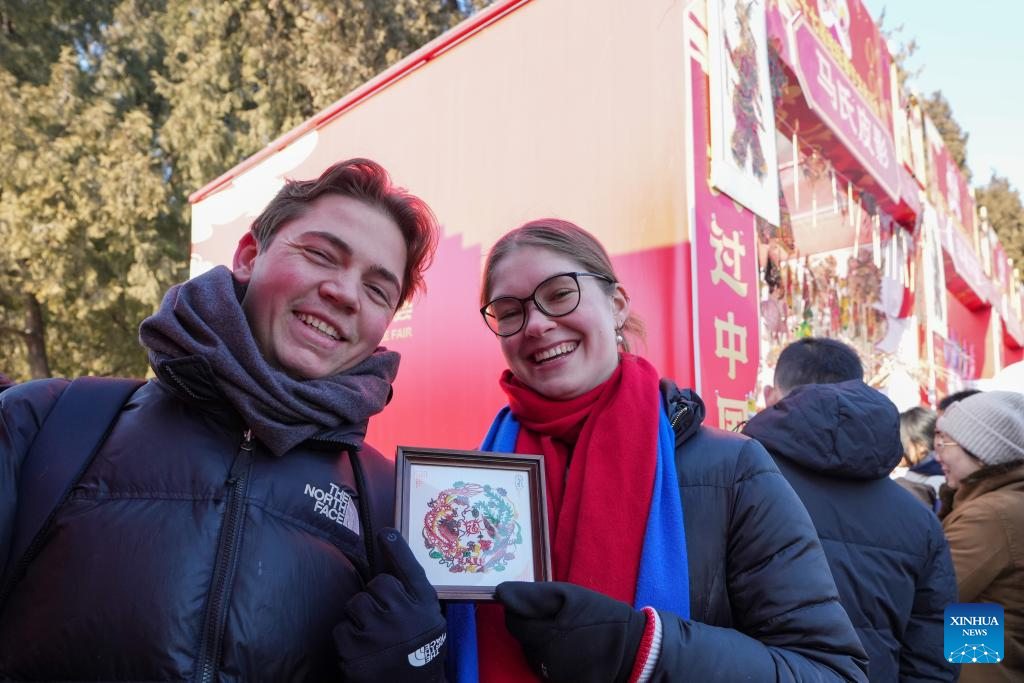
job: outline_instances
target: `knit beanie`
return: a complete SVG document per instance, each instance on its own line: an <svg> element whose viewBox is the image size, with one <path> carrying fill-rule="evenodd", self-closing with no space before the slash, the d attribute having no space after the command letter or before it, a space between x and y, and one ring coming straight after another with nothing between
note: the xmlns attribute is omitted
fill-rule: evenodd
<svg viewBox="0 0 1024 683"><path fill-rule="evenodd" d="M937 421L936 428L947 435L987 465L996 465L1024 459L1024 394L1004 391L991 391L975 394L951 405Z"/></svg>

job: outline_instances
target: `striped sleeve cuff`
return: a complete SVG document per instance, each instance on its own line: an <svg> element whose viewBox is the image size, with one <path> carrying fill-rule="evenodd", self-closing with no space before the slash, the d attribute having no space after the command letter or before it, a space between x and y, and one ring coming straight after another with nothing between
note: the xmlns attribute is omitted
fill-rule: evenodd
<svg viewBox="0 0 1024 683"><path fill-rule="evenodd" d="M641 609L647 615L647 622L636 656L633 669L629 678L629 683L647 683L651 678L659 657L662 643L662 626L660 617L654 608L648 606Z"/></svg>

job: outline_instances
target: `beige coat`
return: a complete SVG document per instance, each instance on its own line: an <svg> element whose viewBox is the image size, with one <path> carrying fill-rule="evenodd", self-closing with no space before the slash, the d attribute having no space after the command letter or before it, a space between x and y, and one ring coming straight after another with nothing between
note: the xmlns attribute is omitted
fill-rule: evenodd
<svg viewBox="0 0 1024 683"><path fill-rule="evenodd" d="M953 498L952 509L942 522L949 542L957 578L961 603L985 602L1000 604L1004 610L1004 638L1005 660L998 664L964 664L960 679L961 683L987 682L1024 682L1024 461L1013 464L984 469L965 479Z"/></svg>

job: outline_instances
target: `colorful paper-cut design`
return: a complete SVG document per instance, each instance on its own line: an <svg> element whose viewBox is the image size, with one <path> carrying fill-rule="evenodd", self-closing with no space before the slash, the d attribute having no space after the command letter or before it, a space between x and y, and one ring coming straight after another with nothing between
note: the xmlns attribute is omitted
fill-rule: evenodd
<svg viewBox="0 0 1024 683"><path fill-rule="evenodd" d="M762 147L760 135L765 129L761 107L762 96L759 90L758 45L751 26L751 12L753 1L746 4L736 3L736 18L739 26L740 42L735 48L730 43L728 33L722 32L726 50L738 76L733 91L732 103L735 126L731 138L731 149L734 161L741 168L746 167L749 149L752 173L759 181L763 179L767 170L766 162Z"/></svg>
<svg viewBox="0 0 1024 683"><path fill-rule="evenodd" d="M504 488L456 480L451 487L441 490L436 497L428 501L423 521L423 540L430 557L453 573L481 573L505 571L510 561L514 560L517 546L523 543L519 514Z"/></svg>

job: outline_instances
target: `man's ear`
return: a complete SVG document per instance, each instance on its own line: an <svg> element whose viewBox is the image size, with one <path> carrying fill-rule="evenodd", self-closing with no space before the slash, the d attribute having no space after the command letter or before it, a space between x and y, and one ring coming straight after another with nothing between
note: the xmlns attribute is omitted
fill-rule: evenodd
<svg viewBox="0 0 1024 683"><path fill-rule="evenodd" d="M630 308L630 299L624 287L620 284L615 284L615 290L611 296L611 301L613 317L616 322L617 328L621 328L625 323L629 316Z"/></svg>
<svg viewBox="0 0 1024 683"><path fill-rule="evenodd" d="M259 253L259 244L255 237L251 231L247 231L240 239L233 258L232 270L235 280L242 284L247 284L251 277L255 259Z"/></svg>
<svg viewBox="0 0 1024 683"><path fill-rule="evenodd" d="M764 388L764 394L766 405L769 408L779 402L783 397L781 390L774 386L770 385L766 385Z"/></svg>

